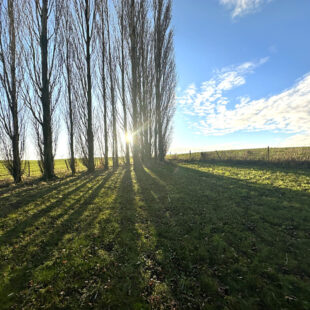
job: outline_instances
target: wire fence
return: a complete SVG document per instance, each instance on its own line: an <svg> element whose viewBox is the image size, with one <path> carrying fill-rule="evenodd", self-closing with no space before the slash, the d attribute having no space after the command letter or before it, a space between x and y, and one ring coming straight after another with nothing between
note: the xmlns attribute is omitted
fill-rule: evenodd
<svg viewBox="0 0 310 310"><path fill-rule="evenodd" d="M23 179L33 179L41 177L42 173L39 164L38 160L28 160L22 161L23 173ZM57 159L54 163L55 174L60 176L65 175L70 175L71 173L70 164L68 159ZM9 182L13 181L13 179L6 168L4 161L0 161L0 182ZM81 172L86 171L86 167L82 163L81 159L76 159L76 170L78 173ZM103 158L95 158L95 165L98 169L103 166Z"/></svg>
<svg viewBox="0 0 310 310"><path fill-rule="evenodd" d="M276 162L293 162L310 163L310 147L303 147L281 148L275 148L265 147L267 148L251 149L233 150L221 151L199 152L192 153L191 151L185 154L170 154L167 158L172 160L191 161L234 161L253 161Z"/></svg>

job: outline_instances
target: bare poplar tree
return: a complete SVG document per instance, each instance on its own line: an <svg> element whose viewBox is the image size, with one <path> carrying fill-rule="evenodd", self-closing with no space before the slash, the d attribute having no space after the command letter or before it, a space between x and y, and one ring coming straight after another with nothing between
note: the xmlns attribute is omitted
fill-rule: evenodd
<svg viewBox="0 0 310 310"><path fill-rule="evenodd" d="M138 130L139 130L138 99L139 91L139 72L138 68L139 64L139 29L138 31L140 16L140 7L142 0L129 0L125 2L125 25L128 32L127 40L127 44L130 63L129 84L130 89L131 111L132 128L133 138L133 144L132 149L134 165L138 164L140 160L138 143L139 144L138 136L139 136Z"/></svg>
<svg viewBox="0 0 310 310"><path fill-rule="evenodd" d="M158 125L161 124L162 144L162 150L161 161L165 157L172 139L172 125L171 121L175 112L175 100L176 78L176 74L175 59L173 41L173 31L170 29L166 34L165 38L163 42L162 52L161 71L162 80L160 84L160 112L161 120ZM169 3L167 3L166 12L163 16L171 16L171 7L169 7Z"/></svg>
<svg viewBox="0 0 310 310"><path fill-rule="evenodd" d="M173 49L172 42L172 38L169 45L167 44L164 54L165 59L163 79L164 83L163 83L161 107L162 123L163 147L163 151L164 157L167 153L171 142L172 136L172 121L175 111L175 96L176 80L175 65Z"/></svg>
<svg viewBox="0 0 310 310"><path fill-rule="evenodd" d="M104 165L107 170L109 163L109 148L112 155L114 169L119 165L119 148L125 155L125 163L130 165L130 144L127 138L124 147L119 142L119 129L124 132L124 138L131 132L133 136L132 151L134 164L150 159L153 155L163 162L171 139L175 95L176 79L171 16L172 0L30 0L26 2L19 0L0 0L1 12L6 12L6 18L0 18L0 75L3 93L0 111L0 123L6 134L1 134L2 140L11 141L10 148L6 148L7 158L11 158L12 173L16 174L16 182L20 182L21 170L22 127L20 123L19 95L20 91L31 114L40 164L44 178L49 179L54 176L54 158L59 124L56 120L57 106L61 94L66 115L65 120L68 130L71 172L75 174L75 153L78 152L89 172L95 171L95 154L94 131L101 154L104 154ZM27 31L20 44L15 9L25 6L23 19ZM95 113L96 121L92 122L96 105L93 96L95 89L102 115ZM23 72L20 59L25 63L26 73L22 88ZM18 57L22 46L23 57Z"/></svg>
<svg viewBox="0 0 310 310"><path fill-rule="evenodd" d="M75 151L75 141L76 119L76 106L74 98L74 78L76 77L74 74L74 61L76 56L74 42L74 26L72 22L72 13L70 3L69 1L65 3L63 8L62 31L62 59L64 72L65 94L65 105L64 109L65 115L65 122L67 127L68 133L69 142L70 164L70 168L73 176L76 172Z"/></svg>
<svg viewBox="0 0 310 310"><path fill-rule="evenodd" d="M155 156L161 161L163 161L165 156L164 143L165 145L163 127L164 123L163 119L164 115L163 104L163 97L166 90L164 86L167 83L165 74L165 70L167 65L165 57L170 57L173 52L173 33L170 27L171 20L172 0L153 0L154 35L154 48L155 92L155 119Z"/></svg>
<svg viewBox="0 0 310 310"><path fill-rule="evenodd" d="M2 132L1 140L5 158L5 165L9 172L13 176L15 184L21 182L22 174L21 159L23 155L25 138L23 105L21 101L20 90L22 86L24 75L22 61L22 45L21 38L22 22L20 12L22 8L22 2L18 0L7 0L5 4L3 0L0 3L0 77L1 93L0 106L0 129Z"/></svg>
<svg viewBox="0 0 310 310"><path fill-rule="evenodd" d="M100 106L103 111L103 125L104 147L102 149L104 148L104 168L107 169L109 168L109 150L108 127L108 114L107 81L107 58L106 35L106 21L105 17L106 13L106 8L108 4L107 0L100 0L98 4L98 28L97 26L98 34L98 45L99 73L100 79L99 83L100 95L100 102L102 99L102 103Z"/></svg>
<svg viewBox="0 0 310 310"><path fill-rule="evenodd" d="M139 61L140 59L139 70L140 83L139 92L139 113L140 125L141 155L142 159L147 160L151 158L151 137L150 132L152 103L153 83L153 65L152 61L153 47L153 40L151 22L148 17L150 15L148 2L143 2L140 8L140 19L139 36L140 40L139 47Z"/></svg>
<svg viewBox="0 0 310 310"><path fill-rule="evenodd" d="M92 59L94 43L95 28L97 0L73 0L74 8L74 14L76 29L76 34L75 38L77 43L76 48L79 57L76 61L76 67L79 72L80 84L82 93L78 96L80 100L79 105L82 110L80 113L82 118L81 130L86 129L86 135L81 132L80 139L80 146L87 161L86 165L87 165L88 172L93 172L95 168L94 159L94 145L93 122L92 82L92 73L95 72L92 68ZM86 112L85 114L84 106L86 102Z"/></svg>
<svg viewBox="0 0 310 310"><path fill-rule="evenodd" d="M130 165L130 157L128 133L128 121L127 104L126 83L127 61L126 42L125 37L127 34L125 22L125 0L121 0L116 3L116 9L118 20L119 38L118 47L119 45L118 62L119 66L121 83L121 87L120 94L123 112L123 129L125 137L125 161L126 165Z"/></svg>
<svg viewBox="0 0 310 310"><path fill-rule="evenodd" d="M148 158L152 158L153 151L154 147L154 125L155 121L154 117L155 113L154 94L154 68L153 61L154 63L153 45L154 43L152 39L150 39L148 47L149 51L148 52L148 57L146 61L147 61L146 70L147 71L145 79L146 79L146 88L147 95L146 93L147 109L147 118L148 122L147 124L148 134L147 157Z"/></svg>
<svg viewBox="0 0 310 310"><path fill-rule="evenodd" d="M108 56L108 69L110 80L110 99L111 103L112 121L112 142L113 168L117 168L119 166L118 151L118 145L117 124L117 116L116 93L115 95L116 87L116 81L117 77L116 70L116 62L114 50L113 38L111 34L111 26L113 23L110 16L109 8L108 4L105 8L105 13L107 32Z"/></svg>
<svg viewBox="0 0 310 310"><path fill-rule="evenodd" d="M61 68L58 56L58 46L60 19L63 1L57 0L33 0L27 2L24 17L27 28L26 45L25 58L24 58L27 69L30 86L26 87L24 93L24 98L36 124L35 129L36 133L43 136L38 139L43 144L41 152L43 163L43 178L50 179L54 177L54 159L55 151L53 148L56 144L56 135L53 135L53 127L58 126L56 122L52 123L55 115L56 108L60 95L60 87L58 83L61 72Z"/></svg>

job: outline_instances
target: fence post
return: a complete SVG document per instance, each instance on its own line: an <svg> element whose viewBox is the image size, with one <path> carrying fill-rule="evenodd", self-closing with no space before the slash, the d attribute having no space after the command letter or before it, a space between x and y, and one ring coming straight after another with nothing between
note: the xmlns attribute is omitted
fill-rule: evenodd
<svg viewBox="0 0 310 310"><path fill-rule="evenodd" d="M30 177L30 163L29 159L27 163L28 167L28 177Z"/></svg>
<svg viewBox="0 0 310 310"><path fill-rule="evenodd" d="M219 159L221 160L221 158L217 150L216 153Z"/></svg>
<svg viewBox="0 0 310 310"><path fill-rule="evenodd" d="M191 160L191 149L189 152L189 160Z"/></svg>
<svg viewBox="0 0 310 310"><path fill-rule="evenodd" d="M270 161L270 149L268 145L267 150L267 161Z"/></svg>

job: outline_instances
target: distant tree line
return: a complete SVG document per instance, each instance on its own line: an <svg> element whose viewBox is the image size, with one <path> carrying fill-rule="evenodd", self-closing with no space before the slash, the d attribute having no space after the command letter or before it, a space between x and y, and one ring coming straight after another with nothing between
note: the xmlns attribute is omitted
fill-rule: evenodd
<svg viewBox="0 0 310 310"><path fill-rule="evenodd" d="M102 158L105 170L109 168L109 157L113 157L113 167L118 168L120 155L124 158L125 164L129 166L131 155L135 164L154 158L163 161L168 150L171 137L176 81L176 75L173 40L173 31L171 27L172 0L0 0L0 131L1 153L6 167L17 183L21 181L23 172L22 160L25 152L26 132L35 142L41 170L45 179L54 178L54 160L62 118L66 126L68 137L69 161L72 174L76 174L76 158L80 158L90 173L95 169L95 156Z"/></svg>

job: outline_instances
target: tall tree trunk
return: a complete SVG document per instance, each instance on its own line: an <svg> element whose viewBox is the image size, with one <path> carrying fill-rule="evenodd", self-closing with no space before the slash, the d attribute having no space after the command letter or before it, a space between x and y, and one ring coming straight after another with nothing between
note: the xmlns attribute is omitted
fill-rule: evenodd
<svg viewBox="0 0 310 310"><path fill-rule="evenodd" d="M90 50L91 38L90 34L89 15L89 1L85 0L85 5L86 3L85 10L86 32L86 53L87 75L87 114L88 118L87 123L88 157L88 172L92 172L95 170L94 159L94 141L92 123L92 91L91 68L91 61Z"/></svg>
<svg viewBox="0 0 310 310"><path fill-rule="evenodd" d="M103 43L102 50L102 87L103 95L104 115L104 145L105 143L104 149L105 147L104 156L104 167L106 171L109 167L109 158L108 151L109 153L108 138L108 126L107 121L108 123L107 114L107 104L106 83L105 69L106 59L106 52L104 38L105 38L104 29L103 27L102 29L102 36L103 40L102 45Z"/></svg>
<svg viewBox="0 0 310 310"><path fill-rule="evenodd" d="M148 117L149 121L148 128L149 145L148 146L148 156L151 160L153 151L152 148L153 133L152 126L152 116L150 111L149 110Z"/></svg>
<svg viewBox="0 0 310 310"><path fill-rule="evenodd" d="M133 138L133 157L134 165L139 164L138 139L137 141L138 135L138 104L137 100L138 90L138 83L137 68L138 64L137 59L137 42L136 15L135 0L131 0L130 7L130 37L131 45L130 49L131 59L131 80L132 86L131 84L132 102L132 116Z"/></svg>
<svg viewBox="0 0 310 310"><path fill-rule="evenodd" d="M158 117L156 109L155 110L155 116L154 133L154 158L157 159L158 159Z"/></svg>
<svg viewBox="0 0 310 310"><path fill-rule="evenodd" d="M12 115L13 123L12 152L13 150L13 177L15 183L20 183L22 174L21 169L21 165L19 145L19 131L18 108L17 96L16 81L16 38L15 27L14 4L14 0L8 0L9 29L10 47L9 45L10 50L11 60L10 66L11 76L11 105L10 107Z"/></svg>
<svg viewBox="0 0 310 310"><path fill-rule="evenodd" d="M129 135L128 134L127 115L126 101L125 84L125 57L124 50L125 48L124 43L125 39L124 34L124 0L122 0L121 5L121 64L122 94L122 101L123 113L124 121L123 119L124 124L124 128L125 136ZM129 143L128 139L125 139L125 161L126 165L130 165Z"/></svg>
<svg viewBox="0 0 310 310"><path fill-rule="evenodd" d="M160 82L159 79L157 79L155 84L156 92L156 113L157 141L157 153L158 151L157 158L161 161L165 160L164 159L164 149L163 144L162 125L161 105Z"/></svg>
<svg viewBox="0 0 310 310"><path fill-rule="evenodd" d="M124 120L123 119L124 124L124 128L125 136L129 135L128 134L128 127L126 102L125 85L125 73L123 69L122 71L122 101ZM130 165L130 158L129 145L129 141L130 140L126 139L125 144L125 159L126 165ZM124 56L122 54L122 58L122 60ZM122 46L122 48L123 51L123 48ZM123 46L123 43L122 45ZM122 61L123 63L123 60Z"/></svg>
<svg viewBox="0 0 310 310"><path fill-rule="evenodd" d="M115 91L113 86L111 86L111 90L112 112L112 118L113 136L113 168L117 168L119 166L118 151L117 131L116 124L116 115L115 96ZM113 79L111 75L111 80Z"/></svg>
<svg viewBox="0 0 310 310"><path fill-rule="evenodd" d="M147 85L147 76L148 72L147 63L147 49L148 47L142 42L141 46L141 50L142 74L142 111L141 115L143 120L142 122L143 126L142 128L143 132L142 131L143 137L143 145L142 149L144 161L149 159L148 152L149 139L148 134L148 125L149 121L148 116L148 107L147 100L148 88L151 85Z"/></svg>
<svg viewBox="0 0 310 310"><path fill-rule="evenodd" d="M107 106L106 97L105 95L104 104L104 132L105 150L105 159L104 157L105 165L105 169L106 171L109 167L109 156L108 151L109 153L108 144L108 140L107 117Z"/></svg>
<svg viewBox="0 0 310 310"><path fill-rule="evenodd" d="M69 44L67 40L66 45L66 57L67 57L66 61L67 79L68 79L67 84L68 99L69 107L69 130L70 158L70 168L73 176L76 172L75 158L74 149L74 128L73 111L72 100L71 75L71 71L69 57L69 52L70 54L69 48Z"/></svg>
<svg viewBox="0 0 310 310"><path fill-rule="evenodd" d="M169 53L166 55L167 44L170 43L169 38L169 27L171 20L171 10L172 4L171 0L154 0L154 42L155 82L155 98L156 120L157 134L158 160L163 161L165 156L165 152L163 128L163 120L165 116L164 112L162 111L164 103L163 102L163 92L165 92L164 86L167 82L165 79L165 72L167 64L165 62L169 57ZM171 54L172 49L170 48L170 52Z"/></svg>
<svg viewBox="0 0 310 310"><path fill-rule="evenodd" d="M41 59L42 81L42 92L41 97L43 116L43 122L42 129L43 133L44 153L44 160L43 165L44 169L43 176L46 179L50 179L54 177L54 169L53 146L52 132L51 115L51 109L50 98L49 83L48 60L48 32L47 28L48 12L48 0L43 0L42 6L41 21L41 26L42 28L40 36Z"/></svg>
<svg viewBox="0 0 310 310"><path fill-rule="evenodd" d="M106 92L106 88L105 81L103 81L104 86L103 84L104 90L103 89L104 95L103 94L104 107L104 138L105 148L105 152L104 156L105 156L104 160L105 164L105 169L107 170L109 167L109 154L108 137L108 128L107 121L108 123L107 114L107 105Z"/></svg>
<svg viewBox="0 0 310 310"><path fill-rule="evenodd" d="M112 109L112 133L113 137L112 141L113 147L113 168L118 168L119 164L118 153L117 129L116 107L115 92L115 69L112 57L111 46L110 27L109 14L108 7L106 8L107 18L107 28L109 55L109 64L110 86L111 105Z"/></svg>

